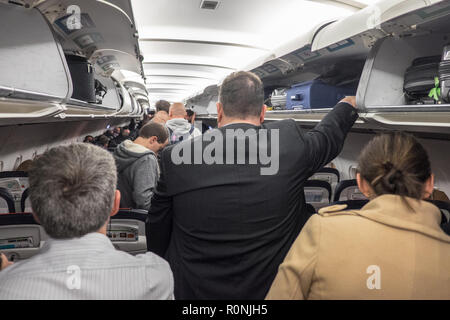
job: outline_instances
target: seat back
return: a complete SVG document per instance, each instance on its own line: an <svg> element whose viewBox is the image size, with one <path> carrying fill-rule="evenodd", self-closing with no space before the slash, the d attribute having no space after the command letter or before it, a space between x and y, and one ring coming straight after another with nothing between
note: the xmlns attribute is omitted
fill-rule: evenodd
<svg viewBox="0 0 450 320"><path fill-rule="evenodd" d="M335 185L340 182L340 175L338 170L337 169L324 167L317 171L314 175L310 177L310 180L320 180L328 182L331 185Z"/></svg>
<svg viewBox="0 0 450 320"><path fill-rule="evenodd" d="M28 176L27 172L19 171L5 171L0 173L0 187L7 189L12 196L14 201L15 208L15 212L19 212L21 209L21 198L24 191L29 187Z"/></svg>
<svg viewBox="0 0 450 320"><path fill-rule="evenodd" d="M313 206L317 210L325 206L328 206L331 200L331 196L332 192L331 185L327 182L319 180L307 180L304 185L305 202Z"/></svg>
<svg viewBox="0 0 450 320"><path fill-rule="evenodd" d="M13 196L10 194L8 190L2 187L0 187L0 214L10 213L14 213L15 212L15 208Z"/></svg>
<svg viewBox="0 0 450 320"><path fill-rule="evenodd" d="M309 178L309 180L319 180L327 182L331 185L332 191L332 199L334 195L333 193L336 188L337 185L340 181L340 174L338 170L333 168L324 167L324 168L319 169L316 173Z"/></svg>
<svg viewBox="0 0 450 320"><path fill-rule="evenodd" d="M356 179L353 179L349 180L344 180L338 183L334 195L334 202L340 201L353 200L367 200L367 197L364 196L358 188Z"/></svg>
<svg viewBox="0 0 450 320"><path fill-rule="evenodd" d="M11 214L0 214L0 251L5 254L10 261L16 261L29 258L38 253L48 237L44 230L34 219L30 213L15 213Z"/></svg>
<svg viewBox="0 0 450 320"><path fill-rule="evenodd" d="M107 229L107 234L116 249L127 252L131 254L139 254L147 252L146 223L149 211L137 209L120 209L118 213L110 219L110 222Z"/></svg>
<svg viewBox="0 0 450 320"><path fill-rule="evenodd" d="M20 204L21 202L21 212L32 212L31 203L29 197L29 188L26 188L21 197Z"/></svg>

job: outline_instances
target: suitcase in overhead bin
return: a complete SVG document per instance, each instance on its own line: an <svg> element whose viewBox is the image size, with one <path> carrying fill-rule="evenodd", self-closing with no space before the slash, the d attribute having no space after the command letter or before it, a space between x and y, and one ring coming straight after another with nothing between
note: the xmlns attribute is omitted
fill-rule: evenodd
<svg viewBox="0 0 450 320"><path fill-rule="evenodd" d="M67 54L66 59L70 72L72 80L73 87L73 91L72 98L75 99L80 100L91 103L96 103L96 97L95 82L93 68L89 61L84 57L79 56L75 55Z"/></svg>
<svg viewBox="0 0 450 320"><path fill-rule="evenodd" d="M273 91L270 97L271 106L272 106L274 110L281 110L286 109L286 104L287 88L278 88Z"/></svg>
<svg viewBox="0 0 450 320"><path fill-rule="evenodd" d="M441 60L441 56L430 56L428 57L422 57L415 59L410 67L406 70L404 78L404 91L406 96L410 102L419 104L424 103L434 103L434 100L428 96L430 92L435 86L435 78L438 77L439 67Z"/></svg>
<svg viewBox="0 0 450 320"><path fill-rule="evenodd" d="M307 82L294 85L288 90L287 95L286 109L295 110L329 108L334 107L340 100L346 96L355 96L357 87L353 86L347 87L342 87L326 84L319 80L315 80Z"/></svg>
<svg viewBox="0 0 450 320"><path fill-rule="evenodd" d="M445 46L443 51L442 60L439 67L439 76L441 92L441 99L446 103L450 103L450 45L446 45L448 46Z"/></svg>

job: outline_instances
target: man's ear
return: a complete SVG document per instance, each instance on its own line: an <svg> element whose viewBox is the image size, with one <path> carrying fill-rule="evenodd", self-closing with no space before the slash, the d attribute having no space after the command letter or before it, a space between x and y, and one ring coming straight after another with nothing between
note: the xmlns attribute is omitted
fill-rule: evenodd
<svg viewBox="0 0 450 320"><path fill-rule="evenodd" d="M356 176L357 184L360 191L368 198L370 198L371 194L371 190L369 185L366 180L361 177L360 173L357 173Z"/></svg>
<svg viewBox="0 0 450 320"><path fill-rule="evenodd" d="M260 122L262 123L264 122L265 116L267 110L267 106L264 104L261 111L260 118Z"/></svg>
<svg viewBox="0 0 450 320"><path fill-rule="evenodd" d="M434 174L431 174L430 176L425 182L423 195L423 199L427 199L430 198L434 190Z"/></svg>
<svg viewBox="0 0 450 320"><path fill-rule="evenodd" d="M220 124L223 118L223 107L222 103L218 102L216 103L217 111L217 123L220 128Z"/></svg>
<svg viewBox="0 0 450 320"><path fill-rule="evenodd" d="M155 136L153 136L149 138L149 144L151 145L155 143L156 141L157 143L157 137Z"/></svg>
<svg viewBox="0 0 450 320"><path fill-rule="evenodd" d="M110 214L111 217L117 214L119 210L120 206L121 195L119 190L116 190L115 192L115 196L112 210Z"/></svg>

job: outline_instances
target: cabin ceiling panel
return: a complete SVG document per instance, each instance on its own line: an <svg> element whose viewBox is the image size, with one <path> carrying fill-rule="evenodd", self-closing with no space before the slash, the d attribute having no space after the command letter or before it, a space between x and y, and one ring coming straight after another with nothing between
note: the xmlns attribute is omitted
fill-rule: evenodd
<svg viewBox="0 0 450 320"><path fill-rule="evenodd" d="M309 34L311 28L324 21L334 20L348 15L360 9L363 5L347 4L337 1L300 1L283 0L271 1L249 0L220 0L216 10L200 9L201 0L132 0L133 11L139 33L139 42L141 51L144 57L144 67L147 80L147 84L151 84L154 76L170 78L170 81L156 81L169 84L167 88L171 90L170 83L181 83L176 78L183 84L193 84L196 90L181 98L186 98L208 86L220 83L227 75L235 70L251 70L265 61L273 59L275 50L303 34ZM185 64L184 66L173 64ZM199 83L199 79L205 80Z"/></svg>

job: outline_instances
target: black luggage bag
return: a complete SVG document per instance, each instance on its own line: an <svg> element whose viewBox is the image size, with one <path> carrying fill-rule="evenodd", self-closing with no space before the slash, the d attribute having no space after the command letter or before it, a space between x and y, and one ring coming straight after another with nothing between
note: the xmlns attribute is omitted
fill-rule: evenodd
<svg viewBox="0 0 450 320"><path fill-rule="evenodd" d="M90 62L85 58L80 56L67 54L66 58L71 75L73 86L73 91L72 98L80 100L91 103L96 103L96 98L95 81L94 77L93 68Z"/></svg>
<svg viewBox="0 0 450 320"><path fill-rule="evenodd" d="M439 65L441 61L441 56L432 56L428 57L423 57L415 59L410 67L406 71L404 79L404 90L405 94L410 101L414 103L429 103L433 104L434 100L428 97L430 90L435 87L435 78L438 77L439 71Z"/></svg>

